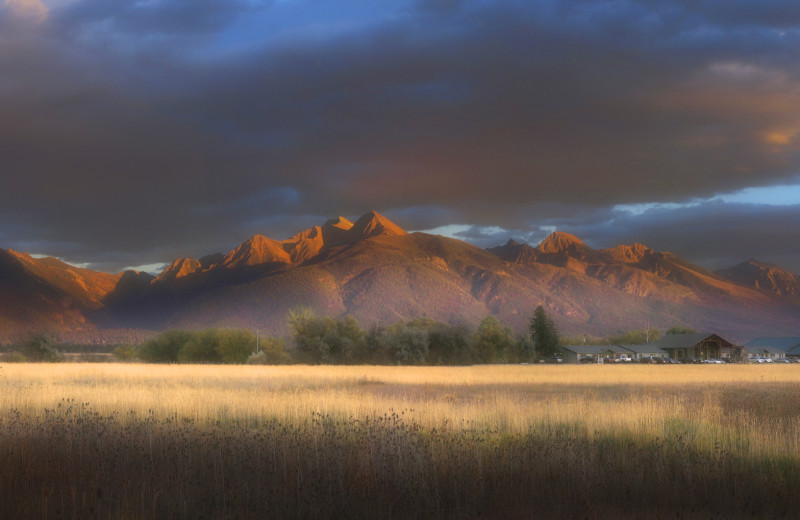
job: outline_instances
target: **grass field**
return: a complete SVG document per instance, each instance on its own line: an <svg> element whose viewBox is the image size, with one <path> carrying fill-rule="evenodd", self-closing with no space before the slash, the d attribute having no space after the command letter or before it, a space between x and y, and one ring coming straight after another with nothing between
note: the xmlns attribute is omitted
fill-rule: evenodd
<svg viewBox="0 0 800 520"><path fill-rule="evenodd" d="M176 366L120 364L8 364L0 366L0 517L145 518L241 518L245 517L344 518L507 518L532 517L622 518L793 517L800 508L800 368L794 365L373 367Z"/></svg>

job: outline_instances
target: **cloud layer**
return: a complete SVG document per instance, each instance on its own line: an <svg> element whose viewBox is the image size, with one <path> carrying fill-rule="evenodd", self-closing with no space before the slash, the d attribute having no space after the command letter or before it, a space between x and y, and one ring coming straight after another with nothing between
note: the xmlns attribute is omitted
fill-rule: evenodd
<svg viewBox="0 0 800 520"><path fill-rule="evenodd" d="M790 1L527 1L441 0L382 3L353 0L213 0L69 1L7 0L0 12L0 234L4 247L26 248L111 270L227 248L257 231L281 239L300 227L337 214L357 215L369 209L381 210L411 230L462 224L462 235L480 244L514 234L534 240L553 227L576 232L595 246L637 240L708 263L754 256L800 270L800 259L781 242L797 236L800 205L770 206L768 200L726 202L714 196L753 187L798 184L800 141L800 7ZM663 203L637 215L618 208L622 205ZM695 200L714 201L687 209L683 204Z"/></svg>

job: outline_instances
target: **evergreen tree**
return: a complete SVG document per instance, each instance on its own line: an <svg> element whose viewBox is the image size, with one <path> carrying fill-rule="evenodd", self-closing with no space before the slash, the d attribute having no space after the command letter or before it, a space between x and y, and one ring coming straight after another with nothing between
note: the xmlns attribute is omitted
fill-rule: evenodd
<svg viewBox="0 0 800 520"><path fill-rule="evenodd" d="M530 323L530 330L536 354L540 357L544 357L556 355L560 352L559 341L559 337L554 322L540 304L535 310Z"/></svg>

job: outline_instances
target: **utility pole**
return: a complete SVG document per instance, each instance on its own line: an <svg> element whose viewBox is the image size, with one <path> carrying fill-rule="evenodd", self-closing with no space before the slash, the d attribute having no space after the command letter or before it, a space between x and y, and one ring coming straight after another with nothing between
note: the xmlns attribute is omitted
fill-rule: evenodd
<svg viewBox="0 0 800 520"><path fill-rule="evenodd" d="M257 327L256 332L256 336L257 342L256 347L256 354L260 353L259 352L259 330Z"/></svg>

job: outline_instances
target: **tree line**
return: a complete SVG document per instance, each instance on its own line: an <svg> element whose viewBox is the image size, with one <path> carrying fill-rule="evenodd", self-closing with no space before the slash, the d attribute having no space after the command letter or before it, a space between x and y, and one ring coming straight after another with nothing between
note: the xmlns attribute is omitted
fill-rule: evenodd
<svg viewBox="0 0 800 520"><path fill-rule="evenodd" d="M529 337L525 335L516 336L493 316L487 316L473 332L464 324L450 324L427 318L420 318L388 326L376 325L364 330L353 317L334 318L329 316L319 317L307 309L290 313L288 320L291 333L288 341L278 337L258 337L249 330L211 329L201 331L169 330L137 347L132 345L120 346L113 353L120 359L138 359L149 362L166 363L226 363L281 364L291 363L326 364L439 365L462 365L478 363L504 363L533 361L535 352Z"/></svg>
<svg viewBox="0 0 800 520"><path fill-rule="evenodd" d="M532 314L527 334L516 335L493 315L486 316L474 330L464 324L451 324L424 317L387 326L376 325L364 330L353 317L317 317L309 308L290 312L287 319L291 333L289 337L259 336L245 329L168 330L139 345L125 344L116 347L112 353L119 360L139 360L156 363L261 364L307 363L312 364L449 365L532 362L561 354L562 347L568 344L640 344L657 340L661 331L648 328L605 338L560 338L554 319L539 305ZM37 335L20 344L16 350L24 359L34 361L60 361L62 356L54 340L43 335ZM666 334L695 332L685 327L672 327Z"/></svg>
<svg viewBox="0 0 800 520"><path fill-rule="evenodd" d="M316 316L309 308L291 312L286 318L291 332L289 338L257 336L248 330L210 329L201 331L169 330L139 346L123 345L114 350L115 357L125 360L132 359L161 363L226 363L281 364L290 363L331 364L434 365L463 365L481 363L514 363L534 361L538 357L553 354L558 347L558 336L552 320L541 307L535 311L531 321L530 334L514 335L510 328L491 315L485 317L474 331L464 324L450 324L425 317L389 325L377 325L363 329L353 317Z"/></svg>

